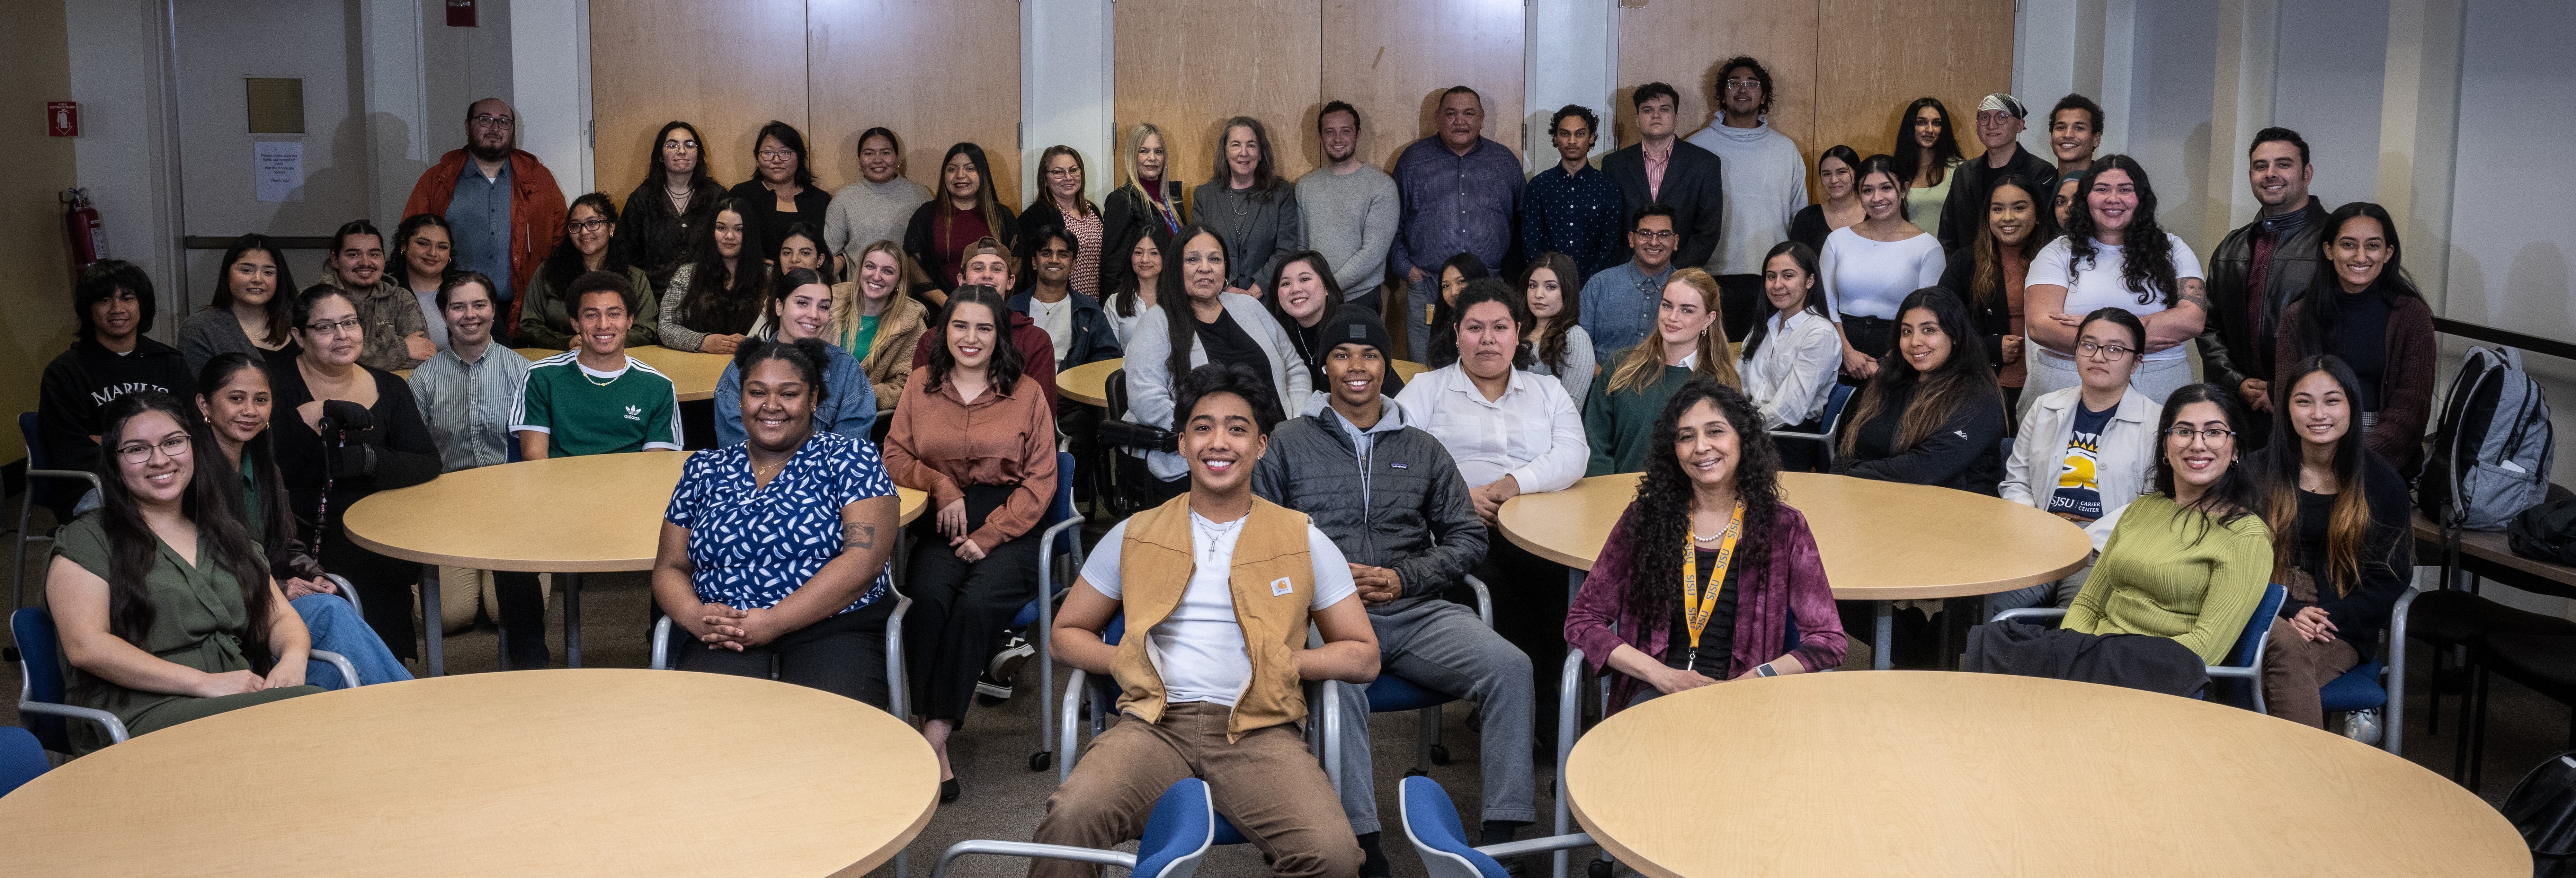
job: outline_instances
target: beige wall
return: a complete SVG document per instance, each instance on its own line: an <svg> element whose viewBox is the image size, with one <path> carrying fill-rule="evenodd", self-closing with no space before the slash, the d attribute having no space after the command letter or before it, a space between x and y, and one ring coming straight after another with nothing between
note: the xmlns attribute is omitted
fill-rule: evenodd
<svg viewBox="0 0 2576 878"><path fill-rule="evenodd" d="M64 7L61 3L8 3L12 21L10 51L0 54L0 81L11 85L0 105L0 153L12 156L13 173L0 176L0 264L9 267L0 277L0 357L0 449L0 460L21 460L24 450L15 415L35 409L42 368L70 344L75 323L69 304L71 296L68 244L56 193L75 184L74 139L47 137L41 121L45 102L70 98L69 50ZM164 313L158 322L175 326L176 317Z"/></svg>

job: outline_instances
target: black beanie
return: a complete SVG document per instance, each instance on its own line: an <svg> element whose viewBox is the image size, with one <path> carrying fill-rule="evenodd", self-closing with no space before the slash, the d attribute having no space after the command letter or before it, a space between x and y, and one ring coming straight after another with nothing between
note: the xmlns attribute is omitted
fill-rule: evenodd
<svg viewBox="0 0 2576 878"><path fill-rule="evenodd" d="M1358 306L1346 306L1322 324L1317 346L1323 354L1342 344L1355 343L1376 347L1388 365L1382 384L1381 394L1392 397L1401 391L1403 382L1393 367L1391 334L1377 316Z"/></svg>

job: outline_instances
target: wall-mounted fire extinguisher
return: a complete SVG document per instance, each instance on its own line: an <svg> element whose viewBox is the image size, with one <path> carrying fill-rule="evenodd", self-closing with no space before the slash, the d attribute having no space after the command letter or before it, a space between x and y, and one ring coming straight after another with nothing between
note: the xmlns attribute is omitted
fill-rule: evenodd
<svg viewBox="0 0 2576 878"><path fill-rule="evenodd" d="M100 213L93 205L84 188L73 188L62 191L58 199L65 207L64 215L72 249L73 267L76 271L108 258L108 246Z"/></svg>

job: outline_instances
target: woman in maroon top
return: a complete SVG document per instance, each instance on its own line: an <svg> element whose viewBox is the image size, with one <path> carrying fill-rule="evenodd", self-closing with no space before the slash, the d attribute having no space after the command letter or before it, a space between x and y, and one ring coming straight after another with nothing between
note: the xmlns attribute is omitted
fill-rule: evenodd
<svg viewBox="0 0 2576 878"><path fill-rule="evenodd" d="M2320 246L2330 271L2317 271L2304 295L2283 310L2276 341L2274 386L2286 395L2292 366L2313 355L2339 355L2359 378L2359 397L2353 401L2366 447L2404 473L2413 474L2421 464L2422 440L2430 413L2439 347L2429 306L2402 265L2397 230L2388 211L2375 203L2351 202L2334 211Z"/></svg>
<svg viewBox="0 0 2576 878"><path fill-rule="evenodd" d="M940 186L932 199L916 210L909 222L902 247L927 276L909 279L914 291L933 307L945 305L948 294L956 289L961 268L957 255L981 238L993 237L1007 247L1014 245L1018 228L1015 214L998 200L992 169L983 149L970 141L952 145L943 161Z"/></svg>
<svg viewBox="0 0 2576 878"><path fill-rule="evenodd" d="M1566 616L1564 635L1597 672L1612 668L1611 712L1659 696L1728 680L1828 670L1841 665L1846 638L1812 535L1802 514L1779 499L1777 451L1753 404L1742 393L1711 378L1699 378L1677 390L1654 425L1654 444L1635 499L1620 517Z"/></svg>

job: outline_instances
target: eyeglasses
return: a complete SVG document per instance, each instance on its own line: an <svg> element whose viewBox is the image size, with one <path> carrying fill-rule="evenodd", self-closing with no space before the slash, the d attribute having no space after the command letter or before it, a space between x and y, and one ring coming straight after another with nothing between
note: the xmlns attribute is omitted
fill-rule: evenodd
<svg viewBox="0 0 2576 878"><path fill-rule="evenodd" d="M1724 81L1723 86L1728 90L1733 91L1754 90L1760 88L1762 84L1759 79L1751 78L1731 78Z"/></svg>
<svg viewBox="0 0 2576 878"><path fill-rule="evenodd" d="M469 121L474 126L507 130L514 127L514 120L509 117L486 114L480 114L471 117Z"/></svg>
<svg viewBox="0 0 2576 878"><path fill-rule="evenodd" d="M789 150L760 150L755 155L762 161L781 161L796 158L796 153Z"/></svg>
<svg viewBox="0 0 2576 878"><path fill-rule="evenodd" d="M1082 174L1079 169L1071 167L1058 167L1054 168L1047 168L1044 172L1046 176L1052 179L1067 178L1077 178Z"/></svg>
<svg viewBox="0 0 2576 878"><path fill-rule="evenodd" d="M357 332L362 325L360 318L352 317L338 321L326 321L307 324L305 328L315 334L341 334Z"/></svg>
<svg viewBox="0 0 2576 878"><path fill-rule="evenodd" d="M699 145L697 141L693 140L671 140L664 143L665 147L675 149L696 149Z"/></svg>
<svg viewBox="0 0 2576 878"><path fill-rule="evenodd" d="M2184 425L2176 425L2166 430L2165 434L2170 438L2187 446L2197 438L2206 437L2211 445L2217 444L2231 440L2236 435L2235 431L2217 428L2203 430Z"/></svg>
<svg viewBox="0 0 2576 878"><path fill-rule="evenodd" d="M185 457L190 453L191 441L187 434L174 434L157 443L135 442L119 446L116 450L117 457L126 464L141 464L150 460L155 451L173 460Z"/></svg>
<svg viewBox="0 0 2576 878"><path fill-rule="evenodd" d="M2009 112L1998 110L1980 111L1975 118L1981 124L2003 124L2014 118Z"/></svg>
<svg viewBox="0 0 2576 878"><path fill-rule="evenodd" d="M1669 241L1678 237L1678 232L1671 230L1647 230L1639 229L1632 231L1632 234L1641 238L1658 241Z"/></svg>
<svg viewBox="0 0 2576 878"><path fill-rule="evenodd" d="M588 220L577 220L568 222L567 227L573 231L584 232L595 232L609 225L610 221L600 218L595 218Z"/></svg>
<svg viewBox="0 0 2576 878"><path fill-rule="evenodd" d="M2085 356L2095 356L2113 362L2121 361L2133 353L2132 349L2114 344L2108 345L2087 341L2080 341L2077 346L2080 353Z"/></svg>

